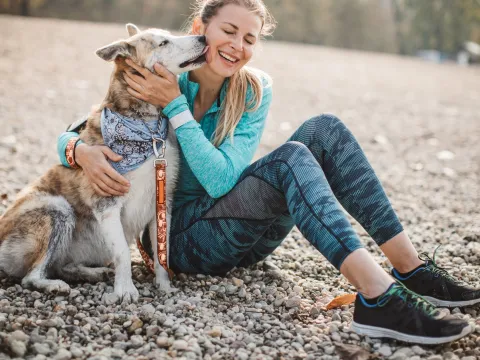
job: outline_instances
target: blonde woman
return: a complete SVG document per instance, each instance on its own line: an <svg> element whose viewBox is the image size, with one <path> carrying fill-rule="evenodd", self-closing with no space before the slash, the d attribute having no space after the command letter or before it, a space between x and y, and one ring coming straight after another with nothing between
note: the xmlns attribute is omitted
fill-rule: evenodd
<svg viewBox="0 0 480 360"><path fill-rule="evenodd" d="M174 205L170 237L170 264L174 272L214 274L223 274L237 266L246 267L268 257L296 224L304 236L358 289L352 328L359 333L373 337L387 337L426 344L453 341L471 332L468 322L445 315L418 293L439 305L454 306L468 305L480 301L480 292L458 282L428 258L421 260L400 223L380 183L356 139L339 119L331 115L322 115L304 122L285 144L249 166L259 143L272 98L271 84L267 74L246 67L263 35L269 34L273 29L273 22L261 0L204 0L200 2L191 27L191 33L205 35L209 46L206 66L182 75L178 79L157 64L155 75L131 62L130 66L143 76L126 71L125 76L131 95L162 108L174 128L182 151L180 177ZM119 196L128 191L128 182L112 168L107 160L118 161L120 157L107 148L78 144L75 153L76 161L87 173L100 194ZM367 230L395 267L392 276L383 271L364 248L336 200ZM59 154L65 165L65 144L74 133L63 133L59 140ZM146 234L143 242L150 243Z"/></svg>

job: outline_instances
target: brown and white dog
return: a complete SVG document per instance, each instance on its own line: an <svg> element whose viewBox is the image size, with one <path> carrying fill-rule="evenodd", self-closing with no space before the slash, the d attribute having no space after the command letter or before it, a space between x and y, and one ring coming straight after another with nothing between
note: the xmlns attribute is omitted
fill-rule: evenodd
<svg viewBox="0 0 480 360"><path fill-rule="evenodd" d="M82 169L70 169L60 165L52 167L40 178L20 192L16 200L0 218L0 269L9 276L22 279L22 285L49 292L67 293L71 289L65 281L102 281L112 270L105 266L112 261L115 266L114 293L106 295L108 301L135 302L138 298L138 292L132 281L130 251L129 246L137 235L148 225L151 239L156 239L155 200L155 176L152 156L139 167L125 174L131 184L129 192L125 196L105 198L97 195ZM101 129L101 112L105 107L121 115L145 121L158 119L162 109L132 97L127 91L123 73L126 68L125 57L153 72L153 65L158 61L174 74L200 67L205 61L206 40L204 36L175 36L164 30L152 29L140 32L135 25L127 24L128 39L115 42L97 50L96 54L104 60L115 62L108 92L99 110L88 118L86 128L80 133L80 138L89 145L104 144ZM172 198L178 171L178 146L174 131L169 129L165 157L168 163L167 174L167 223L170 223ZM153 246L155 253L155 283L159 288L167 291L171 289L168 274L159 263L156 254L157 246Z"/></svg>

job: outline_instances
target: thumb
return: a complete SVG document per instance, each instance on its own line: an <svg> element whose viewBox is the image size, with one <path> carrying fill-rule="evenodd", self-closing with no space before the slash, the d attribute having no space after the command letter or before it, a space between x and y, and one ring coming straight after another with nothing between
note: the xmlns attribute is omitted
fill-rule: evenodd
<svg viewBox="0 0 480 360"><path fill-rule="evenodd" d="M108 147L105 146L101 148L102 153L109 159L115 162L121 161L123 157L122 156L117 154L114 152Z"/></svg>

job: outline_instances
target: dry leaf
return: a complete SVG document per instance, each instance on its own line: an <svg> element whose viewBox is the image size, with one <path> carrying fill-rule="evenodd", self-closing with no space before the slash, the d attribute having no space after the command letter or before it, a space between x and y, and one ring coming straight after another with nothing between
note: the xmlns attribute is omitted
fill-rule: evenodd
<svg viewBox="0 0 480 360"><path fill-rule="evenodd" d="M356 298L356 294L346 294L337 297L332 300L326 307L327 310L338 308L344 305L348 305L353 303L354 302Z"/></svg>

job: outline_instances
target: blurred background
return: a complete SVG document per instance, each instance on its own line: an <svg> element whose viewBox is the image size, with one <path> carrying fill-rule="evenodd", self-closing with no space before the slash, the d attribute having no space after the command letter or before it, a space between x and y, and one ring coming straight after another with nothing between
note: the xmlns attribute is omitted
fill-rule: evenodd
<svg viewBox="0 0 480 360"><path fill-rule="evenodd" d="M273 0L264 0L278 22L278 27L274 35L274 40L306 43L326 46L418 56L435 62L454 61L464 64L478 62L480 55L480 0ZM102 22L132 22L143 25L179 30L186 21L191 11L192 0L0 0L0 13L40 17L45 17Z"/></svg>

